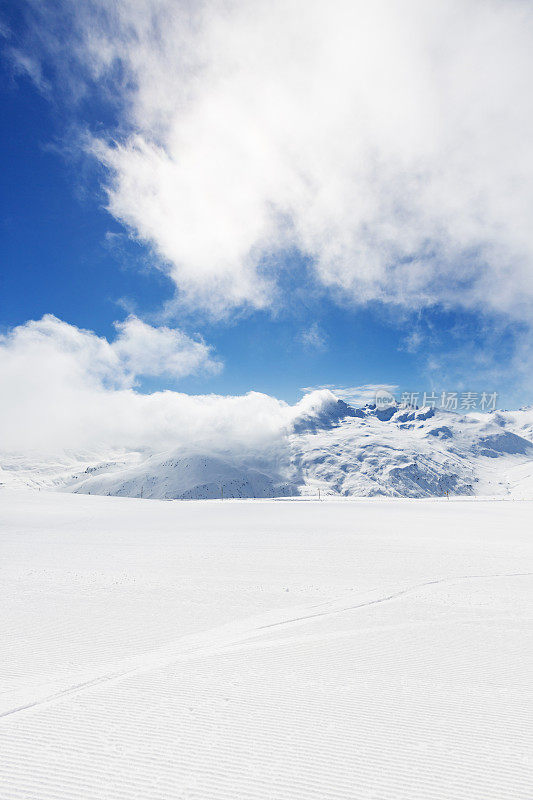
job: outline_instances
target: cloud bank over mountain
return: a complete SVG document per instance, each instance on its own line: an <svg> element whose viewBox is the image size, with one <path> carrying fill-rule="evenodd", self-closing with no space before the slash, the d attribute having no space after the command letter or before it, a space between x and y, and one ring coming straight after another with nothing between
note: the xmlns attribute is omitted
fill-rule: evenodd
<svg viewBox="0 0 533 800"><path fill-rule="evenodd" d="M386 408L371 402L355 409L325 387L309 392L294 405L254 391L242 396L190 395L173 390L143 394L134 388L138 377L166 372L178 377L195 370L219 370L220 364L204 344L190 339L182 331L148 326L132 316L118 325L113 342L50 316L18 326L0 338L0 486L39 486L80 492L161 498L278 497L319 492L343 495L440 496L444 494L529 496L533 487L533 411L458 414L429 407L418 409L398 405L388 393L396 387L344 387L338 391L348 400L372 401L376 392L388 399Z"/></svg>
<svg viewBox="0 0 533 800"><path fill-rule="evenodd" d="M157 452L175 447L209 453L267 451L273 445L281 453L283 438L296 415L314 413L315 406L338 402L329 391L311 393L294 406L264 394L252 392L242 396L190 395L170 390L144 394L135 389L137 377L166 374L176 378L199 371L216 372L222 365L203 342L193 340L181 331L164 327L154 328L133 317L116 325L118 335L112 342L91 332L66 323L48 314L41 319L16 327L0 338L0 439L2 451L56 453L66 449L74 453L82 448L145 450Z"/></svg>
<svg viewBox="0 0 533 800"><path fill-rule="evenodd" d="M164 447L166 443L201 438L202 430L209 431L214 438L227 435L234 415L241 417L240 428L244 437L250 432L247 422L249 416L236 408L243 399L228 398L218 404L214 398L193 398L171 391L145 395L134 389L139 376L168 375L172 380L198 372L218 372L222 365L202 341L193 340L181 331L164 327L154 328L134 317L116 325L117 335L112 342L91 332L66 323L51 315L47 315L40 320L27 322L0 337L0 440L4 450L49 450L90 446ZM256 417L261 425L261 410Z"/></svg>

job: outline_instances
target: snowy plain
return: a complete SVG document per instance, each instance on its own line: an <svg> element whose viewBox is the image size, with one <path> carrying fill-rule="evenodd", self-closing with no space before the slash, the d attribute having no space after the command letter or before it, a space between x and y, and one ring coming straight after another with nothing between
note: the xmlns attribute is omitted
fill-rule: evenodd
<svg viewBox="0 0 533 800"><path fill-rule="evenodd" d="M163 501L2 488L0 492L0 642L0 797L4 800L190 799L317 800L525 800L532 796L531 743L531 607L533 502L478 499L327 499Z"/></svg>

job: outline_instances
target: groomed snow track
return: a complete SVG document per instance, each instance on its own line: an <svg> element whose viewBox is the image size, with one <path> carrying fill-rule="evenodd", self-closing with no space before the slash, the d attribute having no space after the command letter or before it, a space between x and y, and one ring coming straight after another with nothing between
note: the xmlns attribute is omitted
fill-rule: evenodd
<svg viewBox="0 0 533 800"><path fill-rule="evenodd" d="M483 501L165 502L7 491L0 493L2 649L0 680L0 795L3 800L191 799L390 800L525 800L531 797L532 776L527 752L531 733L530 675L531 637L527 611L532 581L530 527L533 504Z"/></svg>

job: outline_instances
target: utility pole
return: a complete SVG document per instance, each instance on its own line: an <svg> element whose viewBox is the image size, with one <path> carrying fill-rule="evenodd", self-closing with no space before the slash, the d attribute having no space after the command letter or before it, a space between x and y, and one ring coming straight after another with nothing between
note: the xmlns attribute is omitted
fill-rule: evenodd
<svg viewBox="0 0 533 800"><path fill-rule="evenodd" d="M319 501L321 501L320 488L318 488L318 497Z"/></svg>
<svg viewBox="0 0 533 800"><path fill-rule="evenodd" d="M222 501L224 499L223 490L223 486L222 484L220 488L221 490L221 497Z"/></svg>

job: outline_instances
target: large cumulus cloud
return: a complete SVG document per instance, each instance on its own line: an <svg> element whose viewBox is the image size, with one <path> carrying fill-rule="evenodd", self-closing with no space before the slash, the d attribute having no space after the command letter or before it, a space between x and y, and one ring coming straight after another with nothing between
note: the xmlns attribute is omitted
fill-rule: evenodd
<svg viewBox="0 0 533 800"><path fill-rule="evenodd" d="M34 51L18 50L19 64L44 85L61 86L78 98L90 90L114 105L118 124L91 137L87 147L104 166L109 211L136 236L150 244L188 302L221 315L235 306L265 307L275 302L277 280L285 250L297 248L309 261L309 279L356 303L376 299L410 308L432 303L501 312L518 319L530 318L533 293L533 156L532 137L533 7L523 0L375 0L268 0L180 2L173 0L89 0L85 4L64 0L56 4L33 2Z"/></svg>

